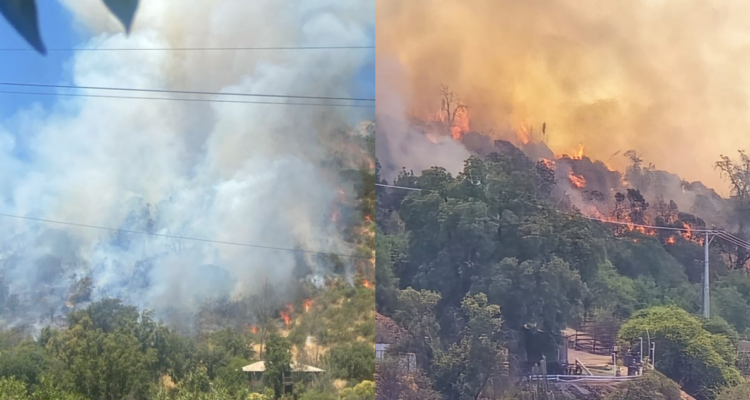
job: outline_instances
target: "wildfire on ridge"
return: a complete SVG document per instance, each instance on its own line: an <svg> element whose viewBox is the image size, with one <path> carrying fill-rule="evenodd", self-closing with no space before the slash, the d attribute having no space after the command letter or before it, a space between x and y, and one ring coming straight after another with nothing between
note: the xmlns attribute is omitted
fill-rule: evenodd
<svg viewBox="0 0 750 400"><path fill-rule="evenodd" d="M313 304L313 300L311 299L307 299L303 301L303 305L305 312L308 312L311 308Z"/></svg>
<svg viewBox="0 0 750 400"><path fill-rule="evenodd" d="M368 281L370 280L364 279L362 283L362 285L366 288L370 289L374 286Z"/></svg>
<svg viewBox="0 0 750 400"><path fill-rule="evenodd" d="M569 173L569 179L571 183L572 184L577 188L584 188L586 185L586 181L584 177L580 175L576 175L571 170Z"/></svg>

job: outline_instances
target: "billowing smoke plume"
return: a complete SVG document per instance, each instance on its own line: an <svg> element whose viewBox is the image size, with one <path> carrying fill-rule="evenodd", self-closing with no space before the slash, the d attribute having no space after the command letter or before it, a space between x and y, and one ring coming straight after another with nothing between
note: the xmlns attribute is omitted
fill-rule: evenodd
<svg viewBox="0 0 750 400"><path fill-rule="evenodd" d="M407 77L390 89L402 94L408 112L424 119L433 115L440 105L440 84L450 85L470 105L472 130L516 131L522 125L540 126L546 121L548 142L555 154L570 153L582 142L591 156L607 161L614 152L635 149L647 160L688 180L700 180L713 187L726 187L712 167L720 154L734 155L737 148L750 148L750 123L748 82L750 78L750 31L744 17L750 10L750 3L739 1L712 2L647 0L602 2L591 0L473 0L462 2L443 0L418 1L378 0L377 19L388 23L377 31L378 60L389 58L400 65ZM614 157L611 167L622 169L625 157ZM379 75L378 86L385 81Z"/></svg>
<svg viewBox="0 0 750 400"><path fill-rule="evenodd" d="M353 254L332 214L342 192L353 193L338 173L341 167L356 168L370 163L365 152L333 165L342 143L356 142L355 122L370 117L366 109L77 98L60 99L51 109L31 108L0 124L0 163L4 172L0 202L3 213L92 225L222 241ZM265 281L282 286L300 262L307 263L315 275L324 275L329 269L321 257L287 252L120 233L3 218L1 229L0 301L6 310L34 304L0 323L36 322L60 312L60 305L86 296L87 279L94 288L91 297L118 296L127 302L163 313L173 309L194 310L204 299L248 295ZM366 45L374 14L372 2L319 0L275 1L208 0L183 4L167 1L142 1L131 36L127 38L99 0L65 1L75 16L96 35L87 46L114 47L244 47L346 45ZM99 86L347 97L363 97L354 91L354 77L372 55L366 50L336 51L78 52L70 59L68 84Z"/></svg>

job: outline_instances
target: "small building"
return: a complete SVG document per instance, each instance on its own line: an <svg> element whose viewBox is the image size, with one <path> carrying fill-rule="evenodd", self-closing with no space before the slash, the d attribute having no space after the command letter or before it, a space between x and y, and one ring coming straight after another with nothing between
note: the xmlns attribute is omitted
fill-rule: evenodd
<svg viewBox="0 0 750 400"><path fill-rule="evenodd" d="M401 368L406 372L408 372L416 370L416 355L413 353L393 351L392 347L408 340L410 335L408 331L400 326L392 319L377 313L376 312L375 342L376 360L376 364L380 364L387 357L395 359Z"/></svg>
<svg viewBox="0 0 750 400"><path fill-rule="evenodd" d="M298 382L308 382L313 375L324 372L324 370L311 366L298 363L293 363L289 365L292 372L291 376L284 377L284 384L286 392L294 393L294 385ZM261 382L262 376L266 370L265 361L259 361L242 367L242 371L250 374L251 378L252 384L255 385Z"/></svg>

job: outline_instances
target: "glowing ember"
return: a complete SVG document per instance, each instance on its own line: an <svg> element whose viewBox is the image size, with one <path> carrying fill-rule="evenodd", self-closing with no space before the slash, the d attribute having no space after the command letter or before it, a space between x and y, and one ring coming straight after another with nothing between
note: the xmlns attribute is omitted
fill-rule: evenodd
<svg viewBox="0 0 750 400"><path fill-rule="evenodd" d="M305 301L304 299L303 305L306 312L310 310L313 304L313 300L311 299L306 299Z"/></svg>
<svg viewBox="0 0 750 400"><path fill-rule="evenodd" d="M373 287L371 283L366 279L364 279L362 284L363 284L364 287L369 289Z"/></svg>
<svg viewBox="0 0 750 400"><path fill-rule="evenodd" d="M574 159L579 159L577 160L583 159L584 155L584 148L583 144L579 144L577 149L574 154L571 158Z"/></svg>
<svg viewBox="0 0 750 400"><path fill-rule="evenodd" d="M544 158L540 160L545 166L546 167L550 169L555 169L556 164L554 160L552 160Z"/></svg>
<svg viewBox="0 0 750 400"><path fill-rule="evenodd" d="M683 227L688 231L683 232L682 235L685 239L690 240L693 238L692 234L692 230L690 226L687 224L683 222Z"/></svg>
<svg viewBox="0 0 750 400"><path fill-rule="evenodd" d="M667 240L667 244L674 244L675 242L676 241L674 237L669 237Z"/></svg>
<svg viewBox="0 0 750 400"><path fill-rule="evenodd" d="M586 181L584 177L579 175L574 174L571 170L571 172L569 172L569 179L571 183L572 184L577 188L582 188L586 186Z"/></svg>

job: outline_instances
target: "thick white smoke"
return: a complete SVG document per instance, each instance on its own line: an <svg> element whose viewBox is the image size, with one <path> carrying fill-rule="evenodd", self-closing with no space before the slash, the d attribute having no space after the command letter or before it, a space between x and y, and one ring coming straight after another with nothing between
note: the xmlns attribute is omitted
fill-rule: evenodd
<svg viewBox="0 0 750 400"><path fill-rule="evenodd" d="M80 98L61 98L51 110L39 107L21 111L10 120L0 122L0 162L5 178L0 185L0 206L3 213L133 230L152 230L158 233L288 248L299 247L327 252L352 253L330 216L343 184L333 169L326 167L341 129L369 116L367 109ZM280 284L290 278L298 253L135 235L118 235L96 230L3 219L0 228L3 261L0 270L11 294L19 295L22 303L33 302L46 311L65 300L69 286L84 275L92 277L96 296L117 296L132 304L161 311L173 308L192 309L205 298L249 294L266 279ZM210 0L188 3L152 0L141 3L130 37L126 37L99 0L64 0L72 12L95 36L87 47L202 47L359 46L367 43L374 21L374 1L295 0L273 1ZM308 51L123 52L77 52L68 63L69 78L61 83L75 85L348 97L362 96L353 92L355 75L371 55L367 50ZM14 137L28 137L30 155L21 161L15 155ZM308 255L307 261L324 274L324 266Z"/></svg>

